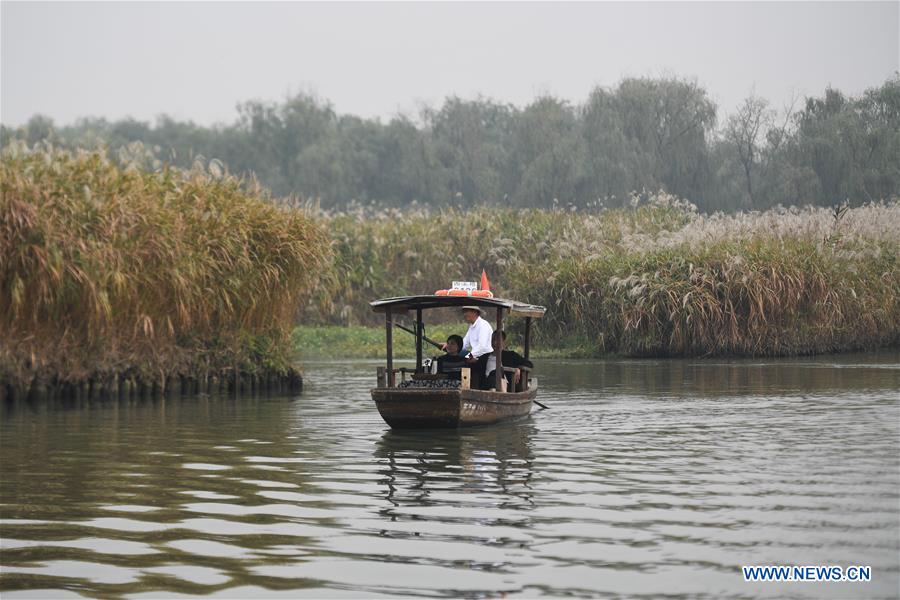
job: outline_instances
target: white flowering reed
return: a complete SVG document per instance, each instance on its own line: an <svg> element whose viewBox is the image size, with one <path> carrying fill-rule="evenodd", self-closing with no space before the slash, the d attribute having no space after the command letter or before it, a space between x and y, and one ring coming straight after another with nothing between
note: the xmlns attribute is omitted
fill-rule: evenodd
<svg viewBox="0 0 900 600"><path fill-rule="evenodd" d="M337 285L328 291L342 311L339 321L366 322L370 314L366 302L373 297L435 291L454 279L476 276L485 267L500 294L546 305L550 310L540 330L550 343L574 336L593 345L594 351L649 355L753 355L806 353L881 347L900 342L900 277L896 266L900 239L900 206L894 201L847 209L810 208L777 208L764 212L700 215L692 205L667 194L642 194L626 209L585 212L480 208L468 212L358 208L350 213L324 215L334 238L338 264Z"/></svg>

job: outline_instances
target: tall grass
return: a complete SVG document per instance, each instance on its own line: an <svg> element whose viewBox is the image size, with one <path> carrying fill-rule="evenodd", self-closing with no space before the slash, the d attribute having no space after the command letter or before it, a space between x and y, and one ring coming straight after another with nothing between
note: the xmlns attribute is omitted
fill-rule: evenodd
<svg viewBox="0 0 900 600"><path fill-rule="evenodd" d="M635 199L631 208L595 211L480 209L469 211L356 211L323 215L335 241L336 277L328 283L327 295L334 303L328 313L315 315L322 322L375 323L366 303L372 298L410 293L428 293L447 286L452 279L475 277L486 267L499 294L544 305L550 310L538 329L544 343L558 345L574 341L598 354L614 352L630 355L786 355L875 348L900 343L900 275L897 268L900 245L900 205L896 202L870 204L856 209L796 208L730 215L702 215L690 204L659 193Z"/></svg>
<svg viewBox="0 0 900 600"><path fill-rule="evenodd" d="M517 283L532 267L556 262L563 256L592 257L605 248L615 245L631 231L654 232L682 227L688 219L681 202L669 198L625 209L609 210L587 213L564 210L522 210L482 207L469 210L449 209L434 211L423 207L380 209L361 207L339 212L319 212L333 239L335 255L334 275L319 289L328 300L311 308L314 319L340 324L375 323L368 304L373 298L408 293L430 293L447 287L452 280L477 277L486 268L498 292L505 293L521 289Z"/></svg>
<svg viewBox="0 0 900 600"><path fill-rule="evenodd" d="M702 215L690 204L663 194L642 194L627 208L584 211L493 208L430 210L423 208L379 210L360 207L334 214L272 201L263 190L225 174L218 162L183 170L163 167L135 148L126 167L99 154L12 145L0 157L0 379L21 386L33 381L74 382L128 373L158 382L174 375L285 370L291 358L289 332L299 319L309 323L352 325L380 324L367 303L374 298L435 291L460 278L475 278L486 268L497 294L547 306L548 314L535 330L544 346L577 346L579 354L676 355L783 355L876 348L900 343L900 205L895 201L848 209L777 209L760 213ZM312 349L317 339L306 337L299 344Z"/></svg>
<svg viewBox="0 0 900 600"><path fill-rule="evenodd" d="M31 149L15 144L3 150L0 174L0 378L23 386L35 378L70 382L128 372L158 381L174 374L200 374L228 370L287 369L289 357L289 332L319 273L331 260L327 232L305 212L276 207L260 189L249 189L214 163L189 170L161 168L153 172L115 163L98 152L66 152L47 147Z"/></svg>

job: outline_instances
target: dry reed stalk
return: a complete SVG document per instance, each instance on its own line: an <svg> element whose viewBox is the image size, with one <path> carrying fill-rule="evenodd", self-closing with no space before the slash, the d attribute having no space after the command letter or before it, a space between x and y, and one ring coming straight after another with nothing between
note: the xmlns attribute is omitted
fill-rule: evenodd
<svg viewBox="0 0 900 600"><path fill-rule="evenodd" d="M236 364L247 370L288 368L288 332L330 258L330 246L324 229L304 210L278 208L259 190L246 190L244 183L226 174L211 173L197 167L189 171L165 168L152 172L120 167L97 152L65 152L46 147L28 149L14 144L3 151L0 174L0 380L29 381L37 376L71 382L131 372L146 380L214 371Z"/></svg>
<svg viewBox="0 0 900 600"><path fill-rule="evenodd" d="M626 209L581 213L557 210L476 209L472 211L383 210L374 212L360 207L344 213L323 215L335 242L337 275L320 291L327 300L311 308L314 319L340 323L367 323L372 319L367 302L374 297L430 292L487 268L499 293L541 304L551 309L538 330L547 343L574 336L593 346L595 352L618 352L635 355L782 355L873 348L900 343L900 280L897 259L900 242L900 206L897 202L875 203L852 209L779 208L761 213L699 215L691 205L662 193Z"/></svg>

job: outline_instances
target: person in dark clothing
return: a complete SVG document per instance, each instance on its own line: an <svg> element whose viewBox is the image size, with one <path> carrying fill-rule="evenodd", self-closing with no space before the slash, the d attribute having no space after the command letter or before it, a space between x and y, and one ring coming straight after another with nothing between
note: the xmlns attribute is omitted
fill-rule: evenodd
<svg viewBox="0 0 900 600"><path fill-rule="evenodd" d="M464 357L460 354L463 344L463 338L456 334L448 336L446 344L446 353L437 359L438 367L438 372L447 375L449 379L461 380L461 369L467 365Z"/></svg>
<svg viewBox="0 0 900 600"><path fill-rule="evenodd" d="M502 336L504 348L502 352L502 366L505 368L511 368L516 369L516 373L506 373L507 385L507 389L511 391L515 389L515 386L519 379L521 373L518 369L521 367L533 368L533 363L514 351L505 349L506 339L505 331L500 330L493 332L492 339L492 345L495 349L500 342L500 336ZM489 354L485 360L484 371L486 374L483 384L483 389L494 389L496 373L495 369L496 363L496 359L493 354Z"/></svg>

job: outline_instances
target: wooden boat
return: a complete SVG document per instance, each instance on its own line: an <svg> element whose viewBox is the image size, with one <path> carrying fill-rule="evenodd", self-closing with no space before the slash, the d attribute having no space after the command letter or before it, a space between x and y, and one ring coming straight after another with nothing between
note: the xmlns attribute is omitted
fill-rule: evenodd
<svg viewBox="0 0 900 600"><path fill-rule="evenodd" d="M511 370L502 366L502 343L493 350L497 361L496 377L492 391L470 388L469 368L463 370L459 388L433 387L402 387L397 385L397 375L404 379L410 373L412 382L427 382L441 377L426 373L423 364L423 340L431 341L424 337L422 315L424 310L449 307L478 306L484 314L493 308L496 312L496 330L503 330L504 315L525 319L524 358L529 358L532 319L543 317L545 308L506 299L468 296L421 295L382 299L370 303L374 310L385 315L386 349L387 365L378 369L378 384L370 393L383 419L394 429L433 428L454 428L497 423L527 416L536 400L538 386L529 369L524 368L515 390L502 391L503 375ZM393 332L396 316L415 312L416 361L414 369L395 369L393 361Z"/></svg>

